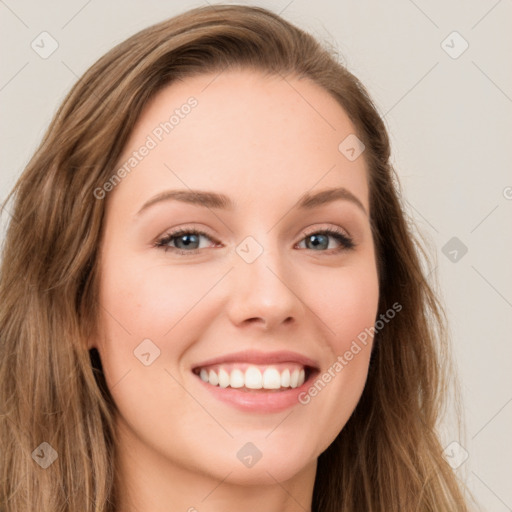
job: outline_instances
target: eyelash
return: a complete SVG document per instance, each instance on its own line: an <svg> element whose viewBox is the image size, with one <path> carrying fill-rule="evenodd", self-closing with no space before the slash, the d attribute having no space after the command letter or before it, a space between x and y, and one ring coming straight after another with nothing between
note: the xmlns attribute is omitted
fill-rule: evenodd
<svg viewBox="0 0 512 512"><path fill-rule="evenodd" d="M170 251L174 253L187 256L196 254L202 249L185 250L179 249L168 245L172 240L182 235L187 234L200 235L205 236L217 244L218 242L205 232L192 228L180 228L164 236L156 241L154 247L162 249L166 252ZM340 243L341 247L334 249L328 249L318 252L323 252L329 255L343 251L351 250L355 248L355 244L352 239L339 229L335 228L328 228L302 234L301 242L306 238L313 235L327 235L333 237Z"/></svg>

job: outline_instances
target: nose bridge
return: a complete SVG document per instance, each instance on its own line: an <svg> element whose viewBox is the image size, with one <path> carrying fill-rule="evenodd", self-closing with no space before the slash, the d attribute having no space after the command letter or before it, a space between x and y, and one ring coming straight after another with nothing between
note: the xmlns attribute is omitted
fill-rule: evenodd
<svg viewBox="0 0 512 512"><path fill-rule="evenodd" d="M298 317L300 302L289 279L290 272L286 262L286 256L273 238L271 234L267 233L262 235L248 236L237 245L236 250L235 272L233 276L235 305L235 315L238 321L242 321L246 318L260 318L268 324L285 321L289 317Z"/></svg>
<svg viewBox="0 0 512 512"><path fill-rule="evenodd" d="M281 280L285 278L283 271L283 266L284 255L278 251L280 249L270 245L269 241L270 237L259 243L254 237L250 236L245 239L237 248L237 253L239 257L237 264L241 278L254 284L260 283L265 284L265 288L269 289L284 286ZM275 286L278 282L280 286Z"/></svg>

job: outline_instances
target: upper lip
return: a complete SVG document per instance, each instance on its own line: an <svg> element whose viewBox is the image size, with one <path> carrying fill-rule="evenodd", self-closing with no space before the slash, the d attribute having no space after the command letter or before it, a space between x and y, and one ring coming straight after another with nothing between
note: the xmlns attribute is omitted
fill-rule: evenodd
<svg viewBox="0 0 512 512"><path fill-rule="evenodd" d="M316 361L304 355L290 351L284 351L266 352L251 350L247 350L234 353L227 354L206 360L193 366L193 370L213 365L225 363L245 363L265 365L288 362L299 363L306 367L310 367L317 370L320 367Z"/></svg>

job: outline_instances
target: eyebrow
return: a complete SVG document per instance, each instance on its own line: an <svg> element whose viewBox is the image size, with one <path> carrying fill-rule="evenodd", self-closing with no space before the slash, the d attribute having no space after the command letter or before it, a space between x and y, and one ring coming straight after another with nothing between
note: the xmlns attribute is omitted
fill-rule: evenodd
<svg viewBox="0 0 512 512"><path fill-rule="evenodd" d="M136 214L138 216L143 212L152 206L158 203L174 200L195 205L214 209L233 210L236 206L235 202L225 194L208 191L194 190L171 190L165 191L153 197L146 202ZM314 193L307 192L301 196L294 206L300 210L310 210L327 204L337 200L345 200L353 203L367 215L367 211L362 203L355 195L344 187L327 189Z"/></svg>

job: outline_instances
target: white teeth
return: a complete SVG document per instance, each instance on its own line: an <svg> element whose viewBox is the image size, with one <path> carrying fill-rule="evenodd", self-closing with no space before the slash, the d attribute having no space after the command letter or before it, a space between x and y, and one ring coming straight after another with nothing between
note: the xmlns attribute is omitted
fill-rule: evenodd
<svg viewBox="0 0 512 512"><path fill-rule="evenodd" d="M230 382L230 377L228 373L223 369L220 369L219 374L219 384L221 388L225 388L229 386Z"/></svg>
<svg viewBox="0 0 512 512"><path fill-rule="evenodd" d="M235 369L231 372L230 379L230 384L232 388L240 388L244 386L245 380L244 375L241 370L237 369Z"/></svg>
<svg viewBox="0 0 512 512"><path fill-rule="evenodd" d="M295 369L291 374L290 381L290 385L292 388L296 388L298 386L299 376L299 370ZM211 371L210 374L211 376ZM211 384L211 379L210 382Z"/></svg>
<svg viewBox="0 0 512 512"><path fill-rule="evenodd" d="M281 374L281 386L284 387L290 387L290 373L289 369L285 369Z"/></svg>
<svg viewBox="0 0 512 512"><path fill-rule="evenodd" d="M263 378L263 388L268 389L279 389L281 386L281 377L277 369L273 368L268 368L264 371Z"/></svg>
<svg viewBox="0 0 512 512"><path fill-rule="evenodd" d="M263 385L261 371L260 373L259 369L251 365L245 372L245 386L250 389L261 389Z"/></svg>
<svg viewBox="0 0 512 512"><path fill-rule="evenodd" d="M212 370L210 370L209 373L209 383L213 385L218 385L219 383L219 381L217 373Z"/></svg>
<svg viewBox="0 0 512 512"><path fill-rule="evenodd" d="M263 389L276 390L282 388L296 388L305 383L305 368L299 368L291 369L286 368L280 372L277 368L271 366L263 369L251 364L244 372L238 368L234 368L230 372L223 367L209 370L202 368L199 373L201 380L214 386L237 388L245 387L249 389Z"/></svg>

